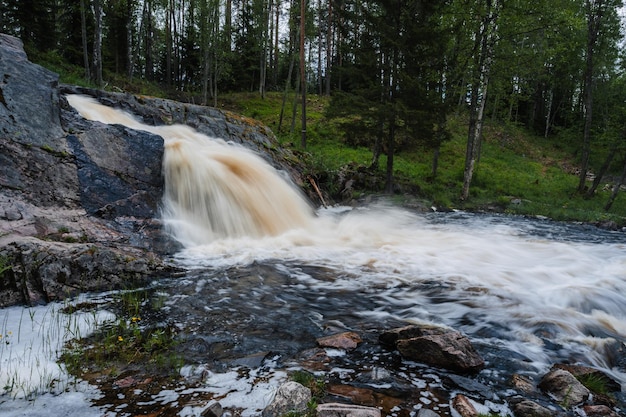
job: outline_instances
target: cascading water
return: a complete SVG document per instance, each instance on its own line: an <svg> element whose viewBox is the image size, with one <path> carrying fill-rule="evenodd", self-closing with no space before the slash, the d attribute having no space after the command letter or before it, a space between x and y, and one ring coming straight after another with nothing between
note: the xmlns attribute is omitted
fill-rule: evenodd
<svg viewBox="0 0 626 417"><path fill-rule="evenodd" d="M288 230L306 226L312 220L312 210L296 189L285 181L276 170L266 164L260 157L240 146L228 143L220 139L207 137L189 127L181 125L169 126L152 126L144 125L128 114L97 103L94 99L85 96L68 95L68 102L86 118L108 124L120 124L131 128L150 132L161 136L165 142L163 165L165 188L163 200L163 218L171 233L186 246L191 246L211 242L217 239L248 236L255 237L280 234Z"/></svg>
<svg viewBox="0 0 626 417"><path fill-rule="evenodd" d="M234 311L251 311L243 320L247 326L256 314L272 316L272 324L289 325L295 313L293 299L307 303L296 307L303 317L294 321L322 329L329 320L349 328L390 321L429 323L453 327L469 335L475 341L510 353L530 372L542 373L557 362L580 363L602 369L622 384L626 384L626 364L614 355L626 339L626 238L623 233L589 231L580 226L537 220L533 221L497 216L478 216L461 213L420 215L387 206L319 209L316 217L298 192L255 155L217 139L208 138L184 126L153 127L140 124L130 116L76 95L67 99L84 117L108 123L116 123L158 134L165 139L164 171L166 184L164 216L173 233L186 247L175 257L183 266L201 271L264 263L289 276L292 283L272 288L260 276L257 288L238 302L236 284L223 283L217 278L200 277L196 292L206 300L205 315L210 316L221 308L229 312L229 324L235 320ZM210 293L201 288L213 279ZM170 309L182 308L182 302Z"/></svg>

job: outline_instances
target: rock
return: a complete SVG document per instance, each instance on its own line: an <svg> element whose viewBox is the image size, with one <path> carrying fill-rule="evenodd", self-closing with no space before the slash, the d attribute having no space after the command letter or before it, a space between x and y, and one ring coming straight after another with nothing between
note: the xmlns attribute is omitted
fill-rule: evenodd
<svg viewBox="0 0 626 417"><path fill-rule="evenodd" d="M530 393L535 391L535 387L531 379L525 376L517 374L514 374L511 379L512 385L519 390L525 393Z"/></svg>
<svg viewBox="0 0 626 417"><path fill-rule="evenodd" d="M0 256L9 260L11 268L3 274L2 287L0 293L0 306L10 305L20 302L25 302L31 305L56 301L88 291L100 291L124 288L149 282L158 274L172 273L174 269L161 264L158 259L149 257L145 251L136 248L126 247L122 249L83 243L65 243L45 241L32 237L15 238L3 248L0 244Z"/></svg>
<svg viewBox="0 0 626 417"><path fill-rule="evenodd" d="M417 417L440 417L439 414L438 414L431 410L427 409L420 409L417 415Z"/></svg>
<svg viewBox="0 0 626 417"><path fill-rule="evenodd" d="M360 336L354 332L343 332L345 333L336 334L316 339L318 346L323 347L327 347L340 349L347 350L351 350L355 349L362 340Z"/></svg>
<svg viewBox="0 0 626 417"><path fill-rule="evenodd" d="M396 348L396 344L399 340L410 339L427 335L442 334L446 333L448 330L437 327L433 327L412 325L396 328L381 333L379 337L379 341L381 344L391 348Z"/></svg>
<svg viewBox="0 0 626 417"><path fill-rule="evenodd" d="M319 404L317 408L317 417L381 417L381 411L377 408L336 403L327 403L325 404Z"/></svg>
<svg viewBox="0 0 626 417"><path fill-rule="evenodd" d="M476 409L469 399L465 396L461 394L457 394L452 401L452 407L459 413L461 417L476 417L479 415Z"/></svg>
<svg viewBox="0 0 626 417"><path fill-rule="evenodd" d="M621 392L621 384L613 379L605 373L597 369L585 366L566 364L556 364L552 369L562 369L569 372L579 380L591 379L600 384L609 392Z"/></svg>
<svg viewBox="0 0 626 417"><path fill-rule="evenodd" d="M528 400L523 400L513 406L513 410L515 417L553 417L555 414L555 412L532 401Z"/></svg>
<svg viewBox="0 0 626 417"><path fill-rule="evenodd" d="M475 393L479 395L484 398L493 399L497 397L495 393L486 385L472 379L459 375L450 374L445 377L445 379L451 382L455 386L467 392L471 393Z"/></svg>
<svg viewBox="0 0 626 417"><path fill-rule="evenodd" d="M457 332L446 332L448 333L428 335L406 339L398 340L396 344L399 352L406 359L424 363L430 365L464 373L479 372L484 366L484 361L475 350L468 338Z"/></svg>
<svg viewBox="0 0 626 417"><path fill-rule="evenodd" d="M569 408L575 405L581 404L588 400L590 396L590 391L583 385L568 371L561 369L554 369L544 376L539 384L540 389L547 393L565 408Z"/></svg>
<svg viewBox="0 0 626 417"><path fill-rule="evenodd" d="M587 405L582 408L586 417L619 417L619 414L608 407L604 405Z"/></svg>
<svg viewBox="0 0 626 417"><path fill-rule="evenodd" d="M223 413L223 409L221 404L217 401L212 403L201 413L201 417L221 417Z"/></svg>
<svg viewBox="0 0 626 417"><path fill-rule="evenodd" d="M38 65L29 62L20 39L4 34L0 34L0 66L2 77L0 81L0 138L11 138L16 144L44 148L52 152L63 152L67 150L64 139L64 135L59 122L58 89L58 75ZM4 164L0 162L0 170L4 171Z"/></svg>
<svg viewBox="0 0 626 417"><path fill-rule="evenodd" d="M280 386L277 391L275 396L270 405L265 408L262 413L262 417L279 417L292 412L305 412L312 397L311 390L308 388L294 381L289 381Z"/></svg>

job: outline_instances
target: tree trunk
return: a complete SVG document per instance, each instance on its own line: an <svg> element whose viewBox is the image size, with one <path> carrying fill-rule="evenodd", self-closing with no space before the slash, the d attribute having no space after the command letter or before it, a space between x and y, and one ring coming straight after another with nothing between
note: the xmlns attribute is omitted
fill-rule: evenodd
<svg viewBox="0 0 626 417"><path fill-rule="evenodd" d="M88 42L87 37L86 14L85 8L86 10L85 0L80 0L81 24L81 35L82 39L83 59L85 74L85 78L87 81L91 80L91 74L89 61Z"/></svg>
<svg viewBox="0 0 626 417"><path fill-rule="evenodd" d="M622 184L623 184L626 179L626 157L624 160L624 164L621 176L614 186L613 189L612 193L609 199L604 208L605 211L609 211L612 205L615 200L620 189Z"/></svg>
<svg viewBox="0 0 626 417"><path fill-rule="evenodd" d="M608 153L602 166L594 179L592 185L586 192L584 196L585 200L591 198L595 193L603 177L608 170L617 152L617 146L613 145Z"/></svg>
<svg viewBox="0 0 626 417"><path fill-rule="evenodd" d="M487 12L478 29L476 39L479 44L476 68L478 72L474 77L471 94L470 115L466 153L463 184L461 195L461 200L466 200L469 196L469 190L480 153L483 121L489 81L489 76L494 47L497 37L497 21L501 5L496 1L486 0Z"/></svg>
<svg viewBox="0 0 626 417"><path fill-rule="evenodd" d="M305 40L306 34L305 30L306 26L305 24L306 0L301 0L300 19L300 78L302 102L301 127L301 147L306 150L306 141L307 137L306 124L306 88L307 86L305 68Z"/></svg>
<svg viewBox="0 0 626 417"><path fill-rule="evenodd" d="M325 81L325 90L324 94L330 97L331 87L331 75L332 63L333 41L333 27L334 23L333 18L333 13L332 0L327 0L328 6L328 18L326 36L326 58Z"/></svg>
<svg viewBox="0 0 626 417"><path fill-rule="evenodd" d="M127 37L127 61L128 65L127 72L128 81L132 81L134 68L134 57L133 50L134 46L133 37L133 14L134 4L132 0L127 0L127 23L126 27Z"/></svg>
<svg viewBox="0 0 626 417"><path fill-rule="evenodd" d="M585 3L587 14L587 37L586 56L584 78L584 100L583 104L585 113L583 136L583 143L581 155L581 165L578 188L578 193L584 193L586 185L586 180L589 164L591 141L593 98L594 54L605 6L604 0L586 0Z"/></svg>
<svg viewBox="0 0 626 417"><path fill-rule="evenodd" d="M95 83L98 87L102 87L103 83L102 66L102 7L101 0L93 0L93 12L95 21L94 36L93 59Z"/></svg>
<svg viewBox="0 0 626 417"><path fill-rule="evenodd" d="M280 133L282 129L282 124L284 116L284 111L288 94L289 89L291 84L291 81L293 70L295 63L295 56L292 54L290 61L287 78L285 86L281 108L277 130L278 133Z"/></svg>

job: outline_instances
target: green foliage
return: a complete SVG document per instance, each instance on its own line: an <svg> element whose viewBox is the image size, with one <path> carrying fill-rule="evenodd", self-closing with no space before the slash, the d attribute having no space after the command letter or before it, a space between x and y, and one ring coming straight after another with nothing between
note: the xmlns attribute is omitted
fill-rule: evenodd
<svg viewBox="0 0 626 417"><path fill-rule="evenodd" d="M470 192L471 200L461 203L458 198L461 188L467 131L467 119L464 113L448 116L447 125L451 140L442 143L437 178L431 178L432 151L424 146L406 149L395 155L395 180L402 186L418 186L420 197L434 206L475 210L490 208L514 214L541 215L560 220L595 222L609 220L626 225L626 197L622 193L609 214L603 208L611 190L601 188L593 198L586 200L575 193L577 178L574 169L576 164L573 156L577 147L567 145L572 141L556 137L546 138L534 135L524 128L515 124L488 121L485 128L482 154ZM368 167L372 160L372 150L368 147L349 143L345 140L346 132L340 119L326 119L328 99L310 95L308 131L310 135L306 152L298 152L301 159L307 163L310 173L317 178L336 178L344 167L351 164ZM260 121L268 125L275 125L275 115L280 113L280 93L268 97L258 113ZM232 95L228 95L227 107L242 109L249 116L256 100L252 94ZM279 133L278 138L285 147L298 143L299 123L294 137L287 133ZM386 157L382 154L377 174L383 177ZM326 183L331 194L337 195L339 184L331 182ZM359 191L373 193L383 192L381 188L370 188ZM270 106L277 106L273 112Z"/></svg>
<svg viewBox="0 0 626 417"><path fill-rule="evenodd" d="M306 371L300 370L290 373L290 379L310 389L312 397L311 401L307 405L307 411L304 413L289 413L288 416L293 417L315 417L317 414L317 405L322 400L326 393L326 385L324 380Z"/></svg>
<svg viewBox="0 0 626 417"><path fill-rule="evenodd" d="M612 394L608 384L609 382L605 376L599 373L589 373L576 376L580 383L581 383L593 393L602 395L611 396Z"/></svg>
<svg viewBox="0 0 626 417"><path fill-rule="evenodd" d="M178 375L178 371L183 364L182 358L176 353L174 348L177 344L176 331L170 326L143 326L142 313L150 314L153 310L162 307L162 299L154 299L145 291L124 291L119 293L113 307L119 311L117 319L104 325L93 335L86 339L76 339L68 342L61 357L61 361L65 363L70 374L80 377L87 373L99 373L114 374L127 367L139 364L142 368L152 372L174 376Z"/></svg>
<svg viewBox="0 0 626 417"><path fill-rule="evenodd" d="M0 277L7 271L11 270L12 266L11 261L8 256L6 256L2 255L1 257L0 255Z"/></svg>

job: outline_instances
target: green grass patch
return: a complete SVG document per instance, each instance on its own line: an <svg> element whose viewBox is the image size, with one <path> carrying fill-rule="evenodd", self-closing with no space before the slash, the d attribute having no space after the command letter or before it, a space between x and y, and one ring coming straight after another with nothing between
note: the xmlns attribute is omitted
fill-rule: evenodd
<svg viewBox="0 0 626 417"><path fill-rule="evenodd" d="M88 338L71 340L66 346L61 356L61 362L65 363L69 373L82 379L86 374L102 374L114 377L127 368L137 367L155 374L177 377L184 360L174 351L178 342L175 329L169 326L144 325L143 316L152 314L162 306L162 299L142 290L120 292L109 307L117 313L116 320L106 323L94 334Z"/></svg>

